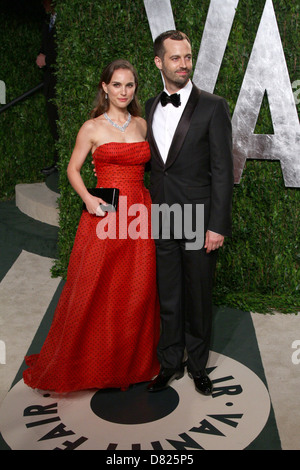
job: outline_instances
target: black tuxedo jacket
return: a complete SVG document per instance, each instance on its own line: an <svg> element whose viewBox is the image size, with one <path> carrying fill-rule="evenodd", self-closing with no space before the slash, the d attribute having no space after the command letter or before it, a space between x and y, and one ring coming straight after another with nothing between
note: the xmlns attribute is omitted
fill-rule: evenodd
<svg viewBox="0 0 300 470"><path fill-rule="evenodd" d="M227 102L223 98L198 89L194 84L192 91L177 128L165 164L162 159L154 138L152 130L153 115L160 98L160 94L146 102L146 113L148 124L148 139L151 151L150 193L154 204L161 204L166 203L170 206L174 204L204 204L205 220L205 229L227 236L231 236L231 212L233 185L233 170L231 121Z"/></svg>

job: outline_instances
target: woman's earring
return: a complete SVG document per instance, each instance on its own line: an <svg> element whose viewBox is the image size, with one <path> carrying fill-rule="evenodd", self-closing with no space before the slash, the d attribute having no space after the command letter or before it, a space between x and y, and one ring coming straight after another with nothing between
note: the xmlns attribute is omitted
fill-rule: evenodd
<svg viewBox="0 0 300 470"><path fill-rule="evenodd" d="M108 94L106 92L105 97L106 101L108 98Z"/></svg>

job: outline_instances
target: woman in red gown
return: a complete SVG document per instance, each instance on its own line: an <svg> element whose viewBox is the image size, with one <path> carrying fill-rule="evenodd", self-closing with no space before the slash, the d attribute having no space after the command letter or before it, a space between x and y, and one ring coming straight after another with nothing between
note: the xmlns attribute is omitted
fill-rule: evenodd
<svg viewBox="0 0 300 470"><path fill-rule="evenodd" d="M23 373L24 383L33 388L63 393L86 389L120 388L125 389L131 384L148 381L160 371L156 351L159 336L159 306L156 285L156 274L154 241L151 237L151 202L149 193L143 182L145 164L150 158L150 152L146 137L146 123L139 115L139 108L136 96L138 84L135 70L128 61L118 60L108 65L104 71L99 84L98 100L91 119L84 123L78 134L67 172L70 183L85 203L87 210L82 213L69 263L67 280L57 306L50 330L40 353L26 357L26 363L29 367ZM80 170L90 150L92 152L97 175L97 187L115 187L120 191L118 212L103 212L99 204L105 202L89 193L80 175Z"/></svg>

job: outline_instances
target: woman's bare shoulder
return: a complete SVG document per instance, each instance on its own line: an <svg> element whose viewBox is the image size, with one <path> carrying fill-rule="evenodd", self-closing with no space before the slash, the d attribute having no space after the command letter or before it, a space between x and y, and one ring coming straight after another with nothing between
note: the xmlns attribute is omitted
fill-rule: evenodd
<svg viewBox="0 0 300 470"><path fill-rule="evenodd" d="M102 116L98 116L100 117L90 119L84 122L81 127L79 131L79 134L84 135L88 137L93 138L93 137L96 132L97 135L101 129L103 124L103 120Z"/></svg>
<svg viewBox="0 0 300 470"><path fill-rule="evenodd" d="M103 116L101 115L96 118L92 118L86 121L82 124L81 129L85 130L86 131L93 131L97 129L103 122Z"/></svg>
<svg viewBox="0 0 300 470"><path fill-rule="evenodd" d="M145 119L139 116L134 118L136 120L137 126L141 129L142 133L146 136L147 132L147 123Z"/></svg>

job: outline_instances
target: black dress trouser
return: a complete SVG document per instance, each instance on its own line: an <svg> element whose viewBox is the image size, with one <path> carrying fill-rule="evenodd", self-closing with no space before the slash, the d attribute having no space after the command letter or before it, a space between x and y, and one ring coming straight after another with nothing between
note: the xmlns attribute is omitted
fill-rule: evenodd
<svg viewBox="0 0 300 470"><path fill-rule="evenodd" d="M156 239L157 278L161 312L161 335L158 347L158 358L163 369L177 370L182 363L186 351L188 358L187 362L189 371L195 375L201 370L205 369L209 354L212 319L212 291L214 274L217 257L217 250L208 254L204 248L197 250L186 250L185 245L185 240L167 239Z"/></svg>

